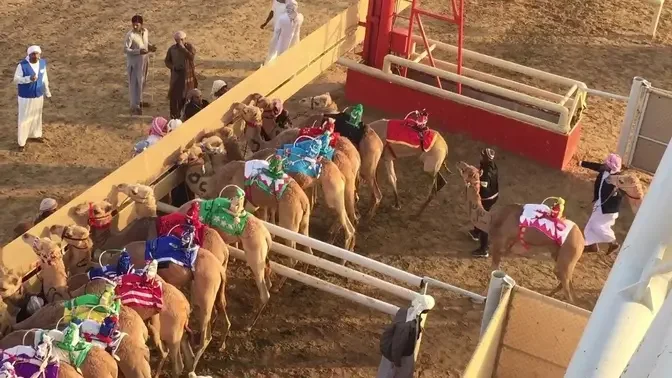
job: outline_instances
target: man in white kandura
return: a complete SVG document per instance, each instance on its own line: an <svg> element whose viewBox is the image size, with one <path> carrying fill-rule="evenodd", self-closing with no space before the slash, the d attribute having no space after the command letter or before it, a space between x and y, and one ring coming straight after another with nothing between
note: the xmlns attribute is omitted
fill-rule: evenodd
<svg viewBox="0 0 672 378"><path fill-rule="evenodd" d="M27 56L18 64L15 72L13 82L18 86L18 137L19 151L22 152L25 148L26 143L29 138L42 142L42 113L44 101L44 96L51 98L47 73L47 64L46 60L40 58L41 54L41 50L39 46L30 46L27 51Z"/></svg>
<svg viewBox="0 0 672 378"><path fill-rule="evenodd" d="M298 5L296 0L286 0L286 10L278 17L273 40L276 44L272 48L266 60L266 64L270 62L300 41L300 31L304 18L302 14L298 12Z"/></svg>

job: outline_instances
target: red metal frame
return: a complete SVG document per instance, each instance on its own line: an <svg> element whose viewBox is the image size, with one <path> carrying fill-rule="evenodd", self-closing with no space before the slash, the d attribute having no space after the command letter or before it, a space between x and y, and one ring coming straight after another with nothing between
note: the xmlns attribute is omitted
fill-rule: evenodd
<svg viewBox="0 0 672 378"><path fill-rule="evenodd" d="M393 35L394 20L396 16L395 11L396 0L370 0L366 25L367 29L364 44L363 56L366 63L377 68L382 68L385 55L390 54ZM421 18L422 15L455 24L458 28L457 65L457 74L461 76L463 63L464 19L464 0L451 0L452 15L446 15L428 11L419 7L420 0L412 0L408 28L405 34L405 47L403 51L406 58L410 58L413 32L416 21L423 40L423 44L428 54L428 58L432 67L436 67L435 62ZM461 83L457 83L457 91L461 94ZM402 70L402 76L408 75L405 66ZM438 88L442 88L441 80L437 77Z"/></svg>

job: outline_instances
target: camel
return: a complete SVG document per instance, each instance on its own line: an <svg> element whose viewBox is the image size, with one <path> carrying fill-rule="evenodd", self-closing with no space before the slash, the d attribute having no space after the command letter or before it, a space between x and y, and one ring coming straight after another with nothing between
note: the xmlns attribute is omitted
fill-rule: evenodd
<svg viewBox="0 0 672 378"><path fill-rule="evenodd" d="M441 188L445 185L446 181L439 171L443 167L450 173L446 163L446 159L448 152L448 146L444 138L436 131L427 127L427 112L417 110L410 113L402 120L380 119L369 124L370 128L374 130L385 143L385 147L382 157L389 183L392 185L395 197L395 209L399 210L401 206L397 186L397 178L394 166L394 159L407 157L416 156L423 162L423 171L432 176L432 184L427 198L420 208L417 215L421 214Z"/></svg>
<svg viewBox="0 0 672 378"><path fill-rule="evenodd" d="M255 106L261 110L261 127L257 128L262 140L273 140L278 134L292 125L288 111L283 106L283 102L279 99L269 99L258 93L254 93L246 98L243 103L234 104L234 113L239 113L244 106ZM260 123L254 121L250 126L255 126ZM249 125L246 119L246 124Z"/></svg>
<svg viewBox="0 0 672 378"><path fill-rule="evenodd" d="M580 228L573 222L562 217L564 205L564 200L560 199L555 203L560 207L551 209L544 205L535 205L509 204L495 210L490 213L484 210L481 204L479 192L480 186L480 173L478 169L463 162L459 162L457 167L466 186L467 201L470 209L470 215L473 225L489 233L491 243L492 265L492 270L499 270L502 255L508 253L516 243L521 243L524 247L535 246L544 247L550 251L555 264L554 272L559 281L558 286L551 291L549 296L553 296L562 289L571 303L575 303L575 298L572 282L573 272L578 261L583 253L585 241ZM548 229L553 229L552 235Z"/></svg>
<svg viewBox="0 0 672 378"><path fill-rule="evenodd" d="M37 348L47 336L53 339L54 351L61 361L71 365L85 378L118 378L118 369L117 364L113 357L102 348L94 346L84 341L79 339L79 331L76 325L72 324L63 332L55 330L26 330L16 331L11 333L0 340L0 349L6 349L27 343L31 344ZM69 356L68 349L75 350L78 357L74 362ZM80 361L81 353L85 356ZM68 375L68 377L76 377L77 375Z"/></svg>
<svg viewBox="0 0 672 378"><path fill-rule="evenodd" d="M363 110L361 106L356 106L352 109L346 109L339 113L338 105L332 100L330 93L325 93L321 95L301 99L298 103L306 112L318 112L304 121L300 128L311 127L314 123L321 124L326 117L335 119L335 132L348 139L357 147L361 160L360 177L371 190L371 205L364 215L365 221L373 218L382 200L382 195L377 178L377 169L384 149L384 145L377 133L361 121Z"/></svg>
<svg viewBox="0 0 672 378"><path fill-rule="evenodd" d="M190 216L197 213L201 222L216 229L227 243L240 243L245 254L247 264L251 270L261 298L261 305L251 324L247 327L248 331L256 322L270 298L271 283L270 278L271 269L268 254L272 245L272 238L270 233L259 219L244 210L244 199L245 195L242 189L236 187L236 195L233 199L223 198L218 198L211 200L195 199L184 204L177 212Z"/></svg>
<svg viewBox="0 0 672 378"><path fill-rule="evenodd" d="M634 214L636 215L643 201L645 193L643 186L638 177L632 174L624 173L616 175L610 175L606 180L606 182L616 187L616 189L621 190L626 196L628 202Z"/></svg>
<svg viewBox="0 0 672 378"><path fill-rule="evenodd" d="M173 363L173 372L179 374L183 368L182 359L180 355L180 344L190 312L190 305L185 296L175 287L165 282L161 282L163 307L160 312L150 311L145 307L129 304L128 307L136 311L141 318L141 322L148 322L150 333L162 357L159 364L159 371L169 357ZM87 272L94 267L91 252L92 243L89 234L90 228L76 225L63 226L55 225L50 228L51 235L58 237L67 244L65 258L65 264L71 278L68 282L72 288L77 280L81 284L71 294L75 297L88 294L102 295L107 285L105 281L97 280L95 284L89 285ZM121 358L120 367L127 378L138 375L131 374L139 363L128 364L133 359ZM134 335L147 334L147 330L141 333L136 329L141 326L124 323L122 318L122 330L128 330ZM141 346L145 344L146 336L141 341ZM126 344L122 342L122 348L129 348ZM80 278L84 278L85 282L81 283ZM163 349L165 344L167 351ZM124 354L123 350L120 355Z"/></svg>
<svg viewBox="0 0 672 378"><path fill-rule="evenodd" d="M49 238L39 238L26 233L22 235L22 240L27 244L31 245L33 250L39 258L39 266L41 273L42 292L47 303L52 303L58 300L65 300L71 297L68 290L67 283L67 274L63 260L63 252L60 246L53 240Z"/></svg>

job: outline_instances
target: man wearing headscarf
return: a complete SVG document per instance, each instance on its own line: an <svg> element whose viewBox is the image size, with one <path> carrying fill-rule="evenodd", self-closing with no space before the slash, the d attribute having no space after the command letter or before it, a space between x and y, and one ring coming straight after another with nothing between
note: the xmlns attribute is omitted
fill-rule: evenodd
<svg viewBox="0 0 672 378"><path fill-rule="evenodd" d="M20 223L14 228L15 238L23 234L29 230L35 225L39 223L55 212L56 212L58 208L58 204L56 200L52 198L44 198L40 203L38 212L35 218L31 221L27 221Z"/></svg>
<svg viewBox="0 0 672 378"><path fill-rule="evenodd" d="M495 155L495 151L490 148L486 148L481 151L480 170L480 189L479 193L481 198L481 204L486 211L490 210L498 200L499 191L498 184L498 168L494 161ZM472 252L472 256L477 257L488 257L488 233L475 227L469 234L473 240L478 241L480 244L478 248Z"/></svg>
<svg viewBox="0 0 672 378"><path fill-rule="evenodd" d="M25 148L26 143L29 138L42 142L42 113L44 102L44 96L51 99L47 70L47 63L45 59L41 59L41 47L33 45L27 49L27 55L24 59L20 61L16 68L13 81L17 85L18 91L18 139L19 151L22 152Z"/></svg>
<svg viewBox="0 0 672 378"><path fill-rule="evenodd" d="M197 89L192 89L189 93L187 97L187 101L184 107L182 116L182 120L186 122L190 118L196 114L206 106L210 104L208 101L202 98L201 90Z"/></svg>
<svg viewBox="0 0 672 378"><path fill-rule="evenodd" d="M160 116L153 119L149 130L149 136L135 144L133 152L135 156L157 142L163 137L175 129L183 123L180 119L172 119L169 121Z"/></svg>
<svg viewBox="0 0 672 378"><path fill-rule="evenodd" d="M148 53L156 51L156 48L148 42L148 30L143 27L143 17L139 15L134 15L131 20L132 28L126 35L124 41L124 52L126 56L126 65L129 87L129 94L131 115L141 115L143 107L150 105L143 101L142 97L147 76L149 59Z"/></svg>
<svg viewBox="0 0 672 378"><path fill-rule="evenodd" d="M184 106L186 97L190 90L199 87L195 73L195 67L194 60L196 52L194 46L186 41L186 33L180 30L174 34L175 44L168 49L164 62L167 68L171 70L170 84L168 96L170 101L170 114L171 118L178 119Z"/></svg>
<svg viewBox="0 0 672 378"><path fill-rule="evenodd" d="M211 96L213 100L218 98L225 94L228 90L228 86L226 82L223 80L215 80L213 83L211 92Z"/></svg>
<svg viewBox="0 0 672 378"><path fill-rule="evenodd" d="M610 153L603 163L580 161L579 166L598 172L598 175L594 183L593 204L593 211L584 229L585 244L586 246L585 251L592 252L599 252L599 243L608 243L608 252L609 254L621 246L616 242L616 238L612 228L618 217L623 195L622 191L618 189L613 185L609 184L606 180L610 175L617 175L621 173L622 163L620 155Z"/></svg>
<svg viewBox="0 0 672 378"><path fill-rule="evenodd" d="M304 18L302 14L298 12L298 3L294 0L286 0L286 11L278 17L277 23L274 32L275 47L269 52L269 55L266 60L266 64L270 62L300 41L300 31Z"/></svg>

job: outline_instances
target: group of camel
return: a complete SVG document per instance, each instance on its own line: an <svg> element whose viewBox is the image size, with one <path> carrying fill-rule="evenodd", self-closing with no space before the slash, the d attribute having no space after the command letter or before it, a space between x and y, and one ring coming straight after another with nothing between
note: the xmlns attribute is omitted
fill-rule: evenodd
<svg viewBox="0 0 672 378"><path fill-rule="evenodd" d="M423 210L445 183L440 170L446 168L447 143L439 133L426 127L426 114L418 110L397 123L420 135L420 144L400 143L387 135L392 122L384 119L368 123L325 120L324 116L342 115L328 94L302 99L300 104L318 113L299 127L278 128L272 115L271 101L254 93L225 116L223 128L182 149L175 163L185 166L185 182L194 198L180 207L177 213L159 216L153 188L145 185L121 183L115 187L133 202L134 221L119 233L112 232L110 227L116 210L110 201L86 202L74 209L81 223L50 227L48 238L24 234L21 238L31 246L39 258L42 306L35 306L34 299L23 287L19 273L0 266L0 294L12 315L27 308L33 314L17 322L5 319L0 349L12 348L33 340L30 347L64 352L59 377L151 377L147 341L150 337L161 357L154 373L158 376L169 359L173 376L179 376L185 370L192 374L212 338L212 324L217 316L225 319L219 351L224 351L226 338L231 325L226 310L226 286L230 244L243 250L261 299L248 329L256 322L271 294L271 273L269 255L273 240L262 219L307 236L318 191L335 218L329 233L332 244L341 228L345 233L344 248L354 249L356 228L360 219L357 207L359 184L363 181L372 191L372 204L365 214L367 221L374 216L383 197L376 178L380 159L395 195L395 208L400 208L394 162L398 158L416 156L422 163L422 169L433 180L428 195L419 212ZM494 265L498 265L502 254L518 241L549 247L556 262L556 274L568 298L575 301L571 286L572 271L583 250L583 237L578 227L573 227L564 243L559 246L532 227L520 233L521 205L504 206L490 215L482 210L478 196L479 170L460 161L458 169L467 189L467 197L481 217L491 236ZM332 159L321 156L310 163L320 165L320 174L313 177L284 167L283 149L310 133L329 132L334 151ZM118 337L114 349L88 346L77 337L79 323L73 321L77 316L89 318L98 311L102 313L100 329L112 327ZM140 290L153 290L160 286L161 297L152 307L128 300L117 307L109 305L111 289L119 298L119 288L129 281ZM630 175L613 179L616 185L632 193L641 191ZM117 273L112 278L90 279L91 269L102 265ZM124 270L129 261L137 271ZM296 248L294 241L284 240L289 247ZM359 133L359 137L350 140L347 136ZM313 254L309 247L302 246L305 252ZM59 325L68 326L63 330L56 330ZM432 142L424 146L423 138Z"/></svg>

